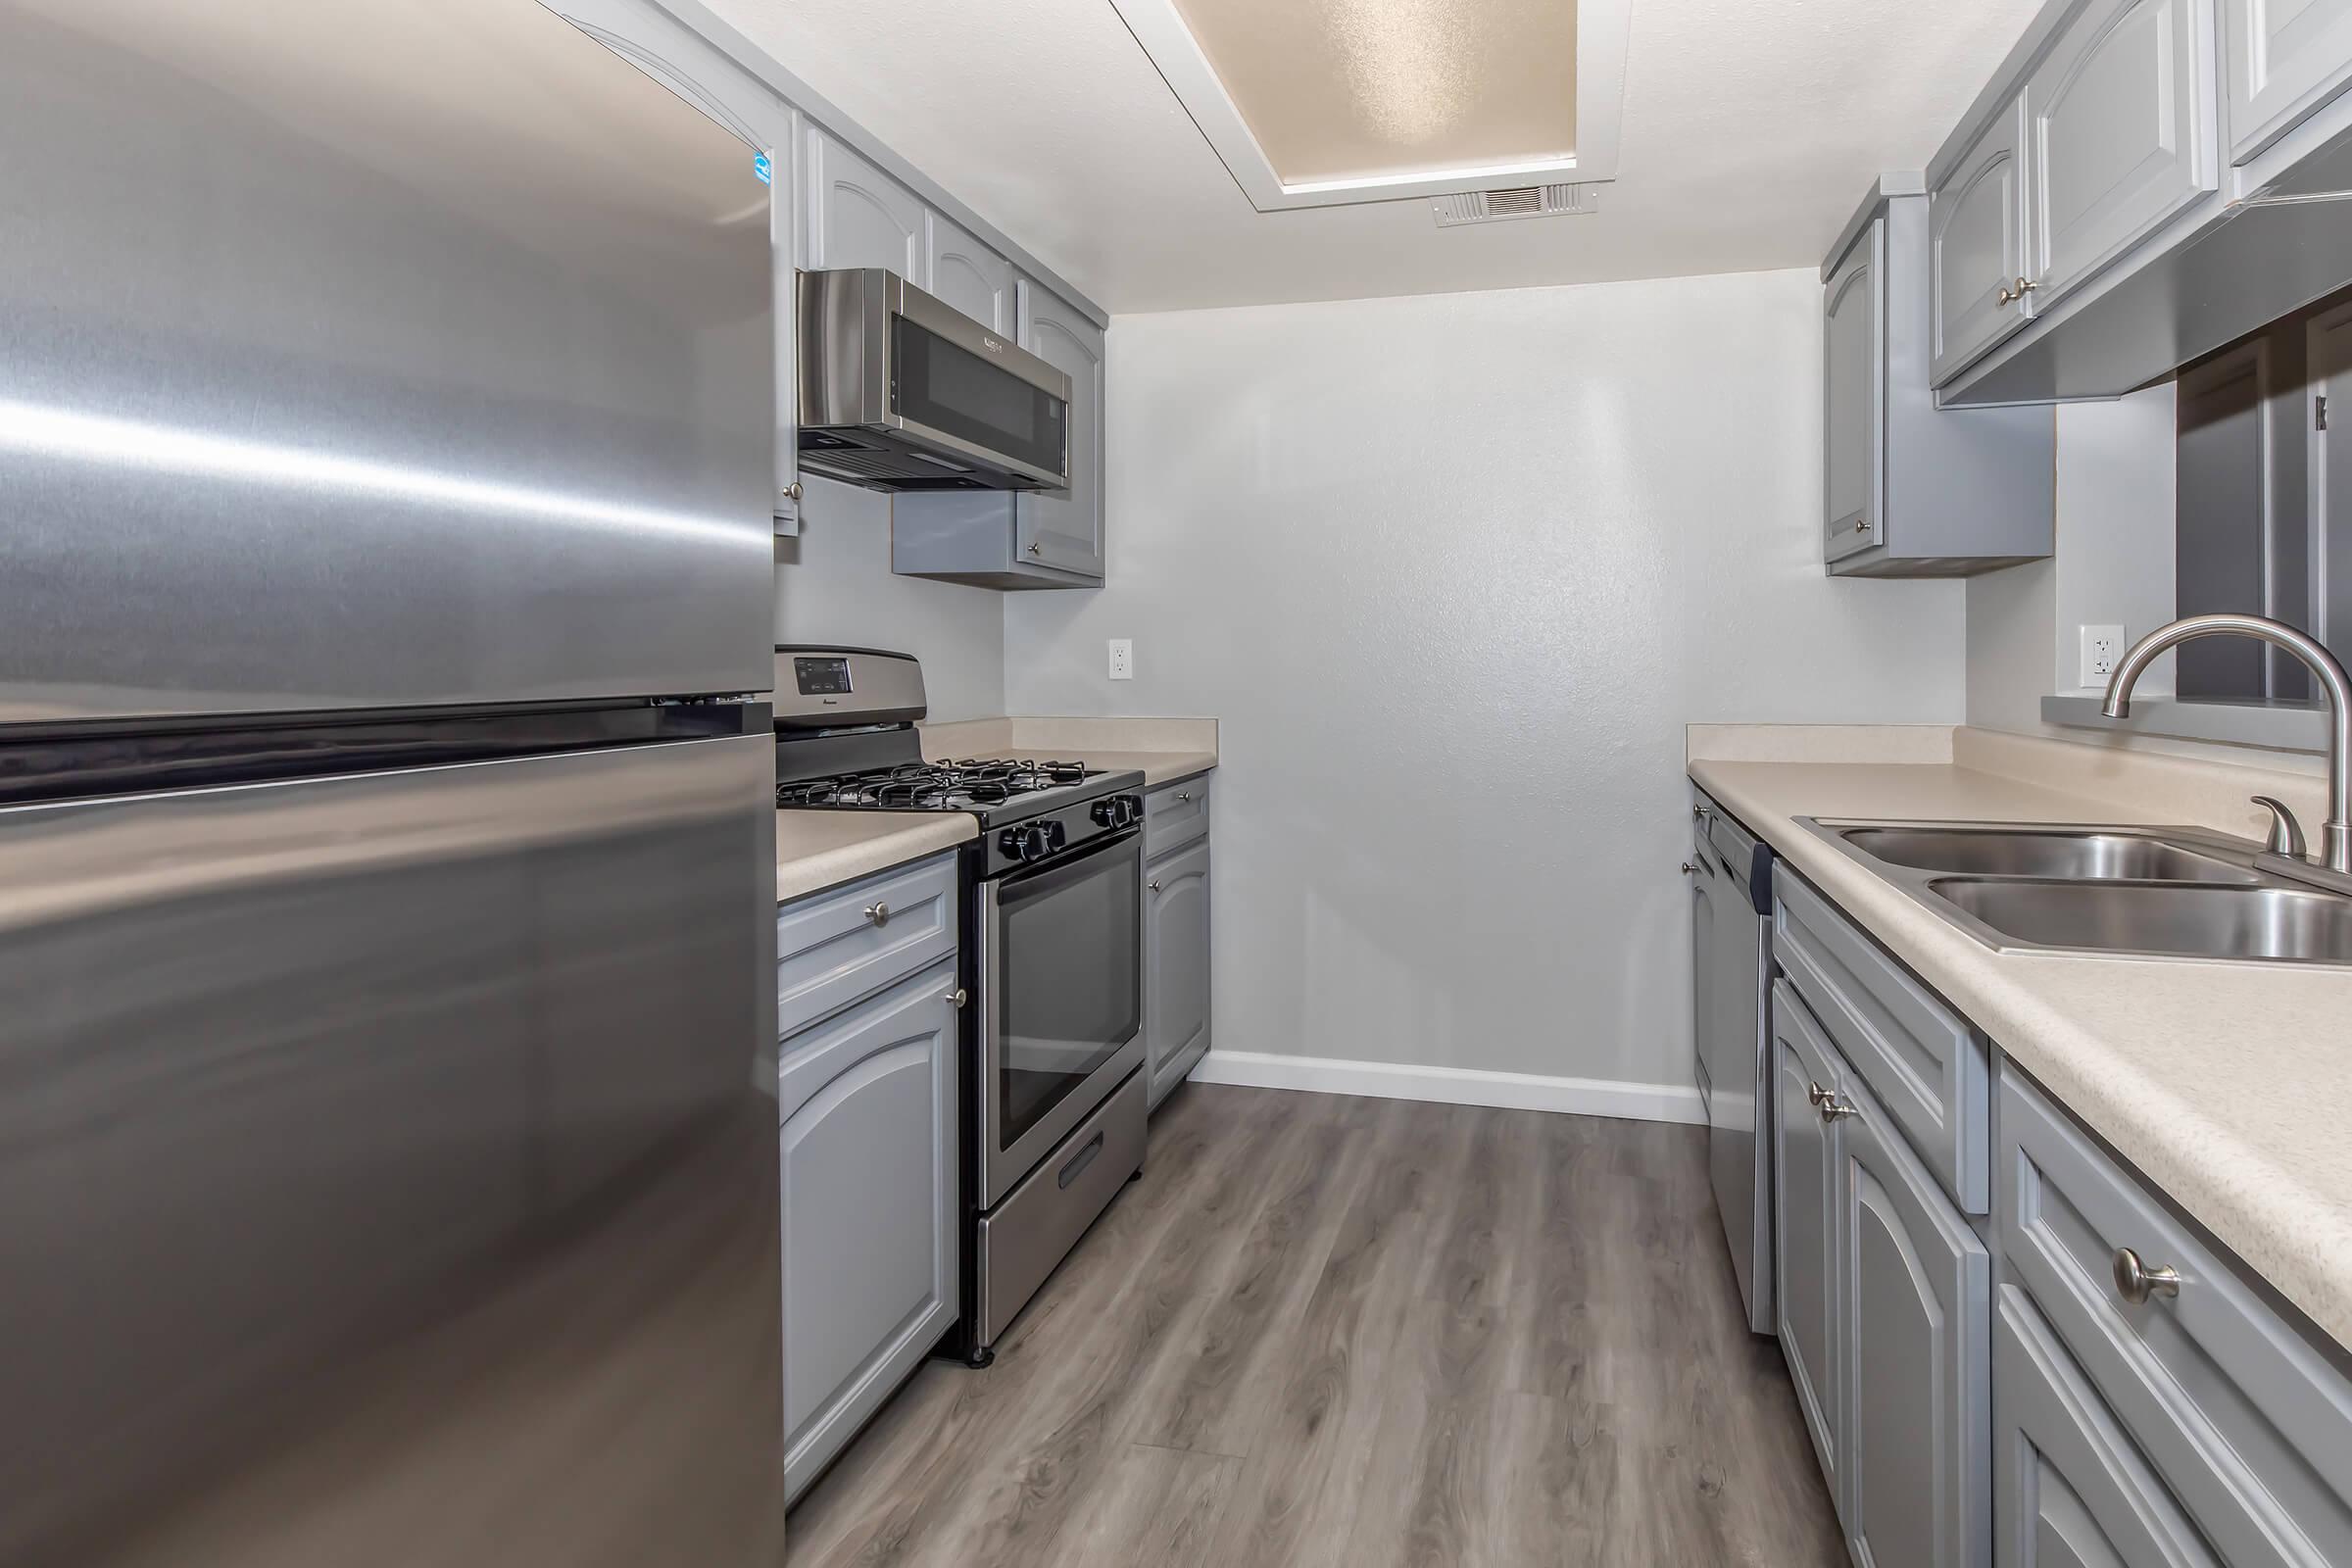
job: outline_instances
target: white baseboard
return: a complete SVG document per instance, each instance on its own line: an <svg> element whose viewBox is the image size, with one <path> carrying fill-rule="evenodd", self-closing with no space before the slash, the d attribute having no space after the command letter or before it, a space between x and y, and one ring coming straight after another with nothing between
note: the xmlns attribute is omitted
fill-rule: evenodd
<svg viewBox="0 0 2352 1568"><path fill-rule="evenodd" d="M1211 1050L1188 1076L1196 1082L1556 1112L1694 1125L1706 1120L1696 1086L1645 1083Z"/></svg>

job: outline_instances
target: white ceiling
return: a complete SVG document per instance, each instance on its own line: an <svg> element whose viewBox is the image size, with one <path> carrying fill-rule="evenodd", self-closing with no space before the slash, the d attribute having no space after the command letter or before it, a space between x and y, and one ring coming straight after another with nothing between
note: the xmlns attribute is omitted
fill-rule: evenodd
<svg viewBox="0 0 2352 1568"><path fill-rule="evenodd" d="M1879 171L1921 168L2025 28L2042 0L1635 0L1618 181L1604 190L1599 214L1437 230L1427 200L1258 214L1244 196L1105 0L706 0L710 5L858 122L1113 313L1491 288L1814 266Z"/></svg>

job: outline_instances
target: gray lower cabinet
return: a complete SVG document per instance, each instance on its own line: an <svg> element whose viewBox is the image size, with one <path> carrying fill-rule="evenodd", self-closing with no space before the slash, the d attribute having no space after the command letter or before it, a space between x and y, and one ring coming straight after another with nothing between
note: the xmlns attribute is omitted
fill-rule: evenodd
<svg viewBox="0 0 2352 1568"><path fill-rule="evenodd" d="M1778 1335L1795 1390L1799 1408L1830 1488L1843 1514L1840 1391L1836 1350L1839 1252L1838 1184L1843 1162L1842 1128L1816 1113L1821 1098L1840 1094L1845 1086L1836 1055L1803 1003L1783 980L1772 993L1775 1070L1773 1135Z"/></svg>
<svg viewBox="0 0 2352 1568"><path fill-rule="evenodd" d="M1144 1024L1150 1102L1154 1108L1209 1050L1211 1010L1210 945L1211 934L1210 845L1202 838L1147 863L1144 899Z"/></svg>
<svg viewBox="0 0 2352 1568"><path fill-rule="evenodd" d="M2028 1294L2005 1284L1999 1291L1993 1343L1995 1568L2216 1568L2218 1564L2083 1377Z"/></svg>
<svg viewBox="0 0 2352 1568"><path fill-rule="evenodd" d="M1824 562L1832 574L1901 577L1964 575L2050 555L2055 539L2054 419L2047 409L1938 410L1931 367L1936 331L1930 279L1934 211L1918 175L1884 175L1845 228L1824 265ZM1945 239L1956 246L1980 223L1989 230L1976 243L2006 257L2015 234L1992 183L1953 213ZM1970 264L1971 276L1991 267L1990 257ZM2008 176L1989 169L1983 177L1999 185Z"/></svg>
<svg viewBox="0 0 2352 1568"><path fill-rule="evenodd" d="M1992 1060L1992 1114L1894 1119L1876 1089L1896 1047L1930 1104L1938 1057L1902 1045L1925 1037L1894 1026L1895 968L1842 913L1783 870L1776 952L1790 971L1773 990L1778 1335L1856 1564L1938 1568L2312 1568L2352 1563L2352 1387L2342 1349L2295 1320L2004 1057ZM1956 1169L1992 1165L1990 1212L1972 1224L1954 1203L1950 1158L1926 1158L1919 1137L1944 1148L1947 1130L1961 1141Z"/></svg>
<svg viewBox="0 0 2352 1568"><path fill-rule="evenodd" d="M1856 1081L1834 1108L1843 1127L1844 1163L1839 1180L1841 1383L1847 1394L1843 1442L1847 1532L1855 1559L1866 1568L1982 1568L1989 1554L1988 1251L1868 1092Z"/></svg>
<svg viewBox="0 0 2352 1568"><path fill-rule="evenodd" d="M950 959L787 1042L780 1059L787 1491L796 1498L907 1377L957 1316L957 1023L956 963Z"/></svg>

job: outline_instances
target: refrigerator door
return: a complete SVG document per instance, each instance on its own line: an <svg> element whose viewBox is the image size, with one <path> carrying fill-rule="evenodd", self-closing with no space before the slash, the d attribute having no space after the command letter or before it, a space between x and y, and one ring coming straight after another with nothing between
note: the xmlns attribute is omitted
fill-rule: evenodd
<svg viewBox="0 0 2352 1568"><path fill-rule="evenodd" d="M0 23L0 560L10 590L0 628L0 722L515 703L766 691L772 629L773 334L768 195L750 146L533 0L10 0Z"/></svg>
<svg viewBox="0 0 2352 1568"><path fill-rule="evenodd" d="M494 1563L511 1568L773 1568L781 1561L782 1485L774 1013L772 741L755 735L517 760L0 809L0 1563L299 1568Z"/></svg>

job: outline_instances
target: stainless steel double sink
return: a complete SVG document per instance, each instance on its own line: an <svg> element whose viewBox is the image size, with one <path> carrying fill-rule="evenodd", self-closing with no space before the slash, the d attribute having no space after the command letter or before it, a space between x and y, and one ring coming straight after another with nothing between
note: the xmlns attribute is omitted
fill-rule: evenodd
<svg viewBox="0 0 2352 1568"><path fill-rule="evenodd" d="M2084 826L2059 824L1803 820L1805 825L1976 939L1999 951L2352 965L2352 880L2243 840L2193 828Z"/></svg>

